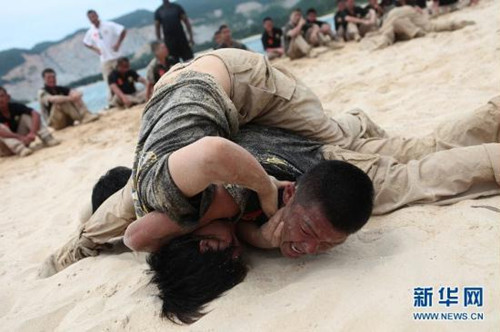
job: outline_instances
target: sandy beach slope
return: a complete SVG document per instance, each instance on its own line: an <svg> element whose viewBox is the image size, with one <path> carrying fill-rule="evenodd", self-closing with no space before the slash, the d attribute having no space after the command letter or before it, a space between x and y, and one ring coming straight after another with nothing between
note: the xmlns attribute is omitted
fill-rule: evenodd
<svg viewBox="0 0 500 332"><path fill-rule="evenodd" d="M36 272L43 259L61 245L77 229L79 212L90 200L90 191L97 178L109 168L119 165L130 166L142 108L108 113L99 122L55 133L64 142L60 146L40 151L24 160L14 157L0 160L0 329L4 331L151 331L166 330L223 331L498 331L500 327L500 213L480 206L500 207L500 197L466 201L450 206L414 206L380 217L374 217L364 229L327 254L299 260L282 259L278 253L254 251L248 256L251 269L246 281L209 306L210 313L189 328L179 327L159 318L160 303L146 273L145 255L128 252L85 259L53 277L43 280L36 279ZM318 58L283 62L318 94L325 106L333 115L359 106L391 134L418 135L429 133L439 121L473 110L500 92L500 31L499 24L500 0L483 0L478 6L453 13L442 18L475 20L477 24L456 32L433 34L372 53L361 51L352 43L340 51L327 52ZM484 288L484 307L464 307L461 297L459 305L448 308L437 304L440 286L460 287L479 286ZM415 321L412 315L415 311L484 313L483 321ZM434 287L434 306L427 311L413 308L413 291L414 287Z"/></svg>

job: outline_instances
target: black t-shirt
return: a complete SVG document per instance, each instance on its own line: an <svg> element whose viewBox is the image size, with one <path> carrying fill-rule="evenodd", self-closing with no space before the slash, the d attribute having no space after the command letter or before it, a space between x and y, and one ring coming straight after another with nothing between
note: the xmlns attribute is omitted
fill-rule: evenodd
<svg viewBox="0 0 500 332"><path fill-rule="evenodd" d="M117 85L124 94L133 94L137 91L134 83L138 81L139 75L135 70L130 70L122 75L116 69L108 76L108 84L110 85L114 83Z"/></svg>
<svg viewBox="0 0 500 332"><path fill-rule="evenodd" d="M0 111L0 123L8 126L12 132L16 133L19 125L20 119L23 114L31 115L33 109L30 108L22 104L16 103L8 103L9 112L9 116L7 119Z"/></svg>
<svg viewBox="0 0 500 332"><path fill-rule="evenodd" d="M458 2L458 0L439 0L439 6L445 6L454 4Z"/></svg>
<svg viewBox="0 0 500 332"><path fill-rule="evenodd" d="M345 11L337 12L334 19L335 21L335 25L336 29L338 29L342 26L345 30L347 27L347 23L346 18L347 16L351 16L359 18L363 18L367 13L367 11L361 7L355 6L352 12L347 9L343 10Z"/></svg>
<svg viewBox="0 0 500 332"><path fill-rule="evenodd" d="M272 34L270 36L265 30L263 33L261 37L261 42L262 40L263 47L265 50L269 48L277 48L281 47L281 39L283 35L282 29L274 27L272 30Z"/></svg>
<svg viewBox="0 0 500 332"><path fill-rule="evenodd" d="M51 95L59 95L68 96L70 92L70 89L66 87L59 86L49 87L45 85L44 88L45 91ZM52 103L48 103L47 108L47 109L49 112L51 111Z"/></svg>
<svg viewBox="0 0 500 332"><path fill-rule="evenodd" d="M167 6L163 5L158 8L155 12L154 17L156 21L160 22L163 30L164 39L171 41L183 39L186 39L183 27L181 23L181 18L185 13L184 9L178 4L171 3Z"/></svg>
<svg viewBox="0 0 500 332"><path fill-rule="evenodd" d="M214 47L214 50L226 48L233 48L237 49L248 50L247 46L244 44L234 40L232 41L232 45L228 45L224 43L222 43Z"/></svg>

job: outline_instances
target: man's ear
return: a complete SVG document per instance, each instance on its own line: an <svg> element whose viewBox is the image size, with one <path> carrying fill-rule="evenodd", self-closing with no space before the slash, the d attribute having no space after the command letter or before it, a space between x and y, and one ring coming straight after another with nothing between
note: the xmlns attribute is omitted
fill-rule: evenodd
<svg viewBox="0 0 500 332"><path fill-rule="evenodd" d="M292 184L289 184L284 187L283 196L283 202L285 205L289 203L292 199L296 192L295 183L290 183Z"/></svg>

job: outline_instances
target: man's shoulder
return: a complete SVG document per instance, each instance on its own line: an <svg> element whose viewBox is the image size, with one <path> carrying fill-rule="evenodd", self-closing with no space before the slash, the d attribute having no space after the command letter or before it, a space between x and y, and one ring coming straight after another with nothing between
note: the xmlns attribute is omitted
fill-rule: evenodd
<svg viewBox="0 0 500 332"><path fill-rule="evenodd" d="M277 27L274 27L273 30L274 33L277 34L275 33L282 34L282 29Z"/></svg>
<svg viewBox="0 0 500 332"><path fill-rule="evenodd" d="M149 70L155 67L158 62L158 61L155 56L148 64L146 68L146 70Z"/></svg>

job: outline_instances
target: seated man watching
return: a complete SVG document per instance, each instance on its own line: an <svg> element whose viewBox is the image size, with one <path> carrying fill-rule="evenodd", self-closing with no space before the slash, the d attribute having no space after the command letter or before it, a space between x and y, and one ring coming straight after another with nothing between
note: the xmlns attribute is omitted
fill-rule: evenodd
<svg viewBox="0 0 500 332"><path fill-rule="evenodd" d="M282 29L274 27L273 20L269 17L265 17L263 21L264 32L262 34L261 39L263 47L266 52L269 59L271 60L280 57L284 55L284 49L282 46L282 41L281 41L283 34Z"/></svg>
<svg viewBox="0 0 500 332"><path fill-rule="evenodd" d="M167 47L163 41L155 41L151 43L151 50L155 57L151 60L146 69L146 77L148 82L146 96L148 100L151 98L153 91L154 84L174 65L178 62L176 58L169 55L169 51Z"/></svg>
<svg viewBox="0 0 500 332"><path fill-rule="evenodd" d="M112 106L129 108L134 105L140 104L146 102L146 91L136 91L135 82L140 82L146 87L148 83L144 78L140 76L136 71L130 68L130 64L128 58L122 57L117 60L116 69L112 71L108 78L108 83L113 93L113 97L111 103Z"/></svg>
<svg viewBox="0 0 500 332"><path fill-rule="evenodd" d="M232 48L244 50L248 50L247 46L239 41L233 40L231 32L231 30L228 25L225 25L225 24L220 26L218 30L220 33L219 37L220 41L220 43L213 49Z"/></svg>
<svg viewBox="0 0 500 332"><path fill-rule="evenodd" d="M48 68L42 71L42 77L44 81L44 87L38 93L38 99L44 119L49 126L57 130L73 125L88 123L96 120L100 117L96 114L91 114L88 110L82 99L82 93L76 90L57 85L57 80L55 70Z"/></svg>
<svg viewBox="0 0 500 332"><path fill-rule="evenodd" d="M284 41L284 49L287 56L292 60L304 57L309 56L312 49L312 46L308 43L304 37L303 33L303 29L307 22L303 19L301 10L297 7L290 15L289 22L283 27Z"/></svg>
<svg viewBox="0 0 500 332"><path fill-rule="evenodd" d="M337 13L336 18L336 26L339 35L343 35L346 41L350 41L352 40L359 41L365 34L378 28L376 11L372 10L367 11L360 7L355 5L355 0L339 0L339 9L344 7L344 5L340 3L345 1L345 9Z"/></svg>
<svg viewBox="0 0 500 332"><path fill-rule="evenodd" d="M0 87L0 156L6 156L14 154L22 157L30 155L34 151L28 147L35 139L37 135L46 146L54 146L59 144L60 142L54 138L42 123L39 114L32 109L22 104L10 102L10 97L5 88Z"/></svg>
<svg viewBox="0 0 500 332"><path fill-rule="evenodd" d="M313 8L309 8L306 14L306 18L307 22L304 27L304 31L306 36L306 40L311 44L317 46L315 45L325 44L329 42L337 39L337 37L327 22L317 20L317 11Z"/></svg>

